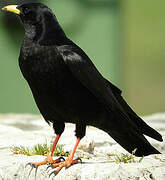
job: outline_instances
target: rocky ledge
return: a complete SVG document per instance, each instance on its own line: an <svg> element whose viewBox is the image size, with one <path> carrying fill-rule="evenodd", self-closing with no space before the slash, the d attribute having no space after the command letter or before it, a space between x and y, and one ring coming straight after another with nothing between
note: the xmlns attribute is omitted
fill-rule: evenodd
<svg viewBox="0 0 165 180"><path fill-rule="evenodd" d="M83 163L74 165L66 170L64 167L56 177L52 174L49 178L52 169L48 172L46 169L47 165L38 168L36 176L34 168L30 173L30 167L24 166L29 162L34 162L42 160L46 157L42 156L36 155L35 156L17 155L13 154L10 147L19 146L31 147L39 143L51 142L54 137L54 134L53 130L40 116L27 114L0 114L0 180L25 180L23 179L31 180L35 179L40 180L48 180L52 179L61 180L133 180L165 180L165 142L161 143L150 138L148 138L152 145L158 149L163 154L159 155L152 155L144 157L140 163L139 158L135 158L133 163L119 163L117 160L117 154L119 157L121 153L125 153L127 152L110 137L102 131L93 127L88 127L86 135L80 144L76 156L82 157ZM74 134L75 126L72 124L66 124L65 130L58 144L64 144L64 151L71 151L76 140ZM143 118L146 122L162 134L165 141L165 114L161 113L162 114L156 114L149 116Z"/></svg>

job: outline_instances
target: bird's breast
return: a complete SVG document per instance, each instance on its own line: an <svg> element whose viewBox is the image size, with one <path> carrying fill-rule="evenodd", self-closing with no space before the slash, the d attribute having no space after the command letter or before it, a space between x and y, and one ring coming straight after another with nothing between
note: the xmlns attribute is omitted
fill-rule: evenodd
<svg viewBox="0 0 165 180"><path fill-rule="evenodd" d="M43 115L49 119L57 114L61 114L61 116L65 116L64 119L68 119L72 120L78 118L76 117L85 116L91 117L96 113L96 109L100 112L101 106L97 100L89 90L85 87L77 79L70 71L67 66L58 54L58 53L47 50L42 50L41 52L37 49L32 49L27 52L22 51L20 56L19 61L20 68L31 89L37 105Z"/></svg>
<svg viewBox="0 0 165 180"><path fill-rule="evenodd" d="M34 85L40 83L38 84L44 85L45 82L49 83L50 80L53 81L50 79L54 78L54 82L55 80L56 74L61 72L63 68L62 69L62 64L59 59L57 54L54 51L53 53L53 57L51 54L52 52L49 52L49 49L45 48L40 48L36 46L32 47L27 48L27 47L22 48L19 59L19 65L21 70L24 77L28 82L33 84L34 82Z"/></svg>

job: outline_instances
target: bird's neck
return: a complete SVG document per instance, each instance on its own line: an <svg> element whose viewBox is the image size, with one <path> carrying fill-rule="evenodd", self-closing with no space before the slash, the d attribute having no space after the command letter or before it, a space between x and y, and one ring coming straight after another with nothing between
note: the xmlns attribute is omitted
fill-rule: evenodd
<svg viewBox="0 0 165 180"><path fill-rule="evenodd" d="M36 25L26 25L25 30L25 37L30 40L38 44L43 45L59 45L63 42L67 40L67 38L64 32L60 26L57 21L53 21L54 20L50 21L42 22L40 24Z"/></svg>

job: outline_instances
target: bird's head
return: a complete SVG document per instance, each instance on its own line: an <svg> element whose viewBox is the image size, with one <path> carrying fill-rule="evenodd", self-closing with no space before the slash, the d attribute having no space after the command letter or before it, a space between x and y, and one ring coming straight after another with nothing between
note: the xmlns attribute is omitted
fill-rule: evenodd
<svg viewBox="0 0 165 180"><path fill-rule="evenodd" d="M50 44L54 42L56 39L56 42L58 38L57 37L65 36L65 35L57 20L55 15L54 14L51 9L50 9L45 5L41 3L26 3L28 4L16 5L9 5L2 8L3 11L6 11L14 13L19 16L22 22L25 29L25 35L36 41L47 43L46 41L49 41Z"/></svg>
<svg viewBox="0 0 165 180"><path fill-rule="evenodd" d="M44 19L44 16L49 16L49 20L50 19L53 17L53 14L51 10L46 6L40 3L27 3L29 4L15 5L10 5L6 6L1 10L11 12L16 14L20 17L23 24L24 25L36 25L36 26L41 23L42 19Z"/></svg>

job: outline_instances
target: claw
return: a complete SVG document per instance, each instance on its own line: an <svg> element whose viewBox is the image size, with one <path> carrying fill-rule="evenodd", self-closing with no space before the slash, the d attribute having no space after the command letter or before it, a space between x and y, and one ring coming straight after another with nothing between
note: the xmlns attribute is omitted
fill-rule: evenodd
<svg viewBox="0 0 165 180"><path fill-rule="evenodd" d="M32 167L31 168L29 172L28 177L29 177L33 169L35 168L35 179L36 179L38 167L37 166L36 168L34 163L27 163L25 166L25 168L28 166Z"/></svg>
<svg viewBox="0 0 165 180"><path fill-rule="evenodd" d="M59 173L55 172L57 171L56 170L52 171L49 175L49 179L51 175L54 174L55 176Z"/></svg>
<svg viewBox="0 0 165 180"><path fill-rule="evenodd" d="M32 167L31 168L29 172L28 177L29 177L32 171L35 167L34 168L34 164L30 163L27 163L25 166L25 168L28 166Z"/></svg>
<svg viewBox="0 0 165 180"><path fill-rule="evenodd" d="M56 159L54 163L52 164L49 163L48 168L47 166L46 171L49 173L53 168L54 170L54 168L53 164L54 164L58 163L63 162L65 161L64 157L60 156L62 157L60 157L57 159ZM54 171L49 175L51 176L55 171ZM56 172L55 174L57 174ZM49 169L50 168L52 169Z"/></svg>
<svg viewBox="0 0 165 180"><path fill-rule="evenodd" d="M65 161L64 157L60 156L62 157L59 157L59 159L61 162Z"/></svg>
<svg viewBox="0 0 165 180"><path fill-rule="evenodd" d="M60 158L59 156L58 160L57 158L53 164L58 163L60 162L64 162L65 161L64 157L61 156ZM52 164L48 163L47 162L48 167L45 169L48 170L51 166L51 168L55 168L52 166Z"/></svg>
<svg viewBox="0 0 165 180"><path fill-rule="evenodd" d="M51 164L47 161L46 160L46 165L50 165Z"/></svg>
<svg viewBox="0 0 165 180"><path fill-rule="evenodd" d="M82 163L81 157L80 159L79 157L77 158L76 159L72 161L72 165L80 163Z"/></svg>
<svg viewBox="0 0 165 180"><path fill-rule="evenodd" d="M53 164L49 165L46 169L47 173L49 174L49 173L54 167L51 165ZM49 169L50 168L52 169Z"/></svg>
<svg viewBox="0 0 165 180"><path fill-rule="evenodd" d="M33 168L35 167L33 163L27 163L25 166L25 169L28 165L29 166Z"/></svg>
<svg viewBox="0 0 165 180"><path fill-rule="evenodd" d="M46 172L51 166L52 169L52 164L48 165L48 167L46 168Z"/></svg>
<svg viewBox="0 0 165 180"><path fill-rule="evenodd" d="M33 169L33 166L29 172L28 177L29 177Z"/></svg>
<svg viewBox="0 0 165 180"><path fill-rule="evenodd" d="M77 160L78 163L82 163L82 159L78 157L79 158L74 159Z"/></svg>
<svg viewBox="0 0 165 180"><path fill-rule="evenodd" d="M25 166L25 168L28 166L32 167L31 168L29 172L28 177L29 177L34 167L34 164L32 163L27 163Z"/></svg>
<svg viewBox="0 0 165 180"><path fill-rule="evenodd" d="M36 180L37 176L38 167L36 167L35 172L35 180Z"/></svg>
<svg viewBox="0 0 165 180"><path fill-rule="evenodd" d="M50 173L52 169L48 169L50 170L47 170L48 175Z"/></svg>

